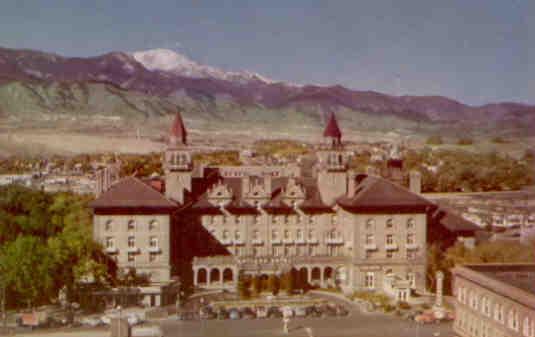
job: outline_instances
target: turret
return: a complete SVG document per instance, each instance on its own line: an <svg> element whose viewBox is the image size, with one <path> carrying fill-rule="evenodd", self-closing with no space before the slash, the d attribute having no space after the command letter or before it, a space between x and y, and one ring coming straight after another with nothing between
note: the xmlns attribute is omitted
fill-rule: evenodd
<svg viewBox="0 0 535 337"><path fill-rule="evenodd" d="M186 192L191 190L191 181L193 168L191 154L187 146L187 133L180 112L177 112L170 131L168 146L165 152L163 166L165 173L165 193L167 197L180 203L184 202Z"/></svg>

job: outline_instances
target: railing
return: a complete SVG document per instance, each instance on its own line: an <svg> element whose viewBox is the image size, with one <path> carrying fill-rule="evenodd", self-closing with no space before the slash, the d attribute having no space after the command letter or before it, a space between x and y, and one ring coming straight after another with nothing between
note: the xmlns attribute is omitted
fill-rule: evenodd
<svg viewBox="0 0 535 337"><path fill-rule="evenodd" d="M283 243L288 244L292 244L294 243L293 239L285 239L284 238Z"/></svg>
<svg viewBox="0 0 535 337"><path fill-rule="evenodd" d="M153 253L160 253L161 251L160 247L156 247L153 246L149 247L148 248L148 252Z"/></svg>
<svg viewBox="0 0 535 337"><path fill-rule="evenodd" d="M419 245L415 243L407 243L406 245L406 249L409 250L415 250L419 248Z"/></svg>
<svg viewBox="0 0 535 337"><path fill-rule="evenodd" d="M245 243L246 242L242 239L235 239L234 242L235 245L244 245Z"/></svg>
<svg viewBox="0 0 535 337"><path fill-rule="evenodd" d="M231 245L233 244L233 240L231 239L222 239L220 242L221 244L226 245Z"/></svg>
<svg viewBox="0 0 535 337"><path fill-rule="evenodd" d="M127 250L128 253L137 253L141 250L139 248L135 247L128 247Z"/></svg>
<svg viewBox="0 0 535 337"><path fill-rule="evenodd" d="M388 244L388 242L385 246L385 249L388 250L396 250L398 249L398 245L396 243L392 243Z"/></svg>
<svg viewBox="0 0 535 337"><path fill-rule="evenodd" d="M310 238L306 241L310 244L318 244L319 242L317 238Z"/></svg>
<svg viewBox="0 0 535 337"><path fill-rule="evenodd" d="M367 250L372 251L377 250L377 245L374 243L368 243L364 245L364 249Z"/></svg>
<svg viewBox="0 0 535 337"><path fill-rule="evenodd" d="M343 238L327 238L326 240L326 244L334 245L343 244L344 242Z"/></svg>
<svg viewBox="0 0 535 337"><path fill-rule="evenodd" d="M271 239L272 246L273 245L278 245L282 243L281 239Z"/></svg>
<svg viewBox="0 0 535 337"><path fill-rule="evenodd" d="M253 245L261 245L263 244L263 240L261 239L253 239L252 242Z"/></svg>
<svg viewBox="0 0 535 337"><path fill-rule="evenodd" d="M118 253L118 249L115 247L107 247L105 250L106 253L113 254Z"/></svg>
<svg viewBox="0 0 535 337"><path fill-rule="evenodd" d="M306 242L304 238L299 238L295 240L295 243L298 244L306 244Z"/></svg>

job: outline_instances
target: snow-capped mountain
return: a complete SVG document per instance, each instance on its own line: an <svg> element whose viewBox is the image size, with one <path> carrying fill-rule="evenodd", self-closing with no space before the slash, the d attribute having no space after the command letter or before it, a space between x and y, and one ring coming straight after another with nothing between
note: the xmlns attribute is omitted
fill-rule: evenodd
<svg viewBox="0 0 535 337"><path fill-rule="evenodd" d="M131 53L134 59L140 63L149 70L154 71L161 71L171 73L175 75L193 78L211 78L241 83L247 83L253 81L259 81L268 84L274 82L254 72L244 71L227 71L211 66L199 64L184 55L168 49L151 49L153 50L140 51Z"/></svg>

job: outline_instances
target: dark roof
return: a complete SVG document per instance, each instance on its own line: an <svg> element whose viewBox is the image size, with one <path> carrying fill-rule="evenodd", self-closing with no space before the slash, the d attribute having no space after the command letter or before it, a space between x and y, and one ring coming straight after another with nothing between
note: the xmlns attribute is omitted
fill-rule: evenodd
<svg viewBox="0 0 535 337"><path fill-rule="evenodd" d="M425 212L436 207L433 203L422 197L412 192L385 179L377 177L367 176L357 184L354 196L343 196L337 200L338 204L345 209L350 211L369 212L376 212L388 209L394 212L404 212L421 211Z"/></svg>
<svg viewBox="0 0 535 337"><path fill-rule="evenodd" d="M466 265L464 267L483 274L487 277L514 287L535 295L535 264L479 264L475 265Z"/></svg>
<svg viewBox="0 0 535 337"><path fill-rule="evenodd" d="M483 229L472 222L464 218L456 213L452 210L444 207L440 207L435 213L434 216L439 223L447 229L452 232L469 232L474 233Z"/></svg>
<svg viewBox="0 0 535 337"><path fill-rule="evenodd" d="M331 111L328 122L325 128L323 135L325 137L329 137L333 138L340 139L342 135L336 119L335 114Z"/></svg>
<svg viewBox="0 0 535 337"><path fill-rule="evenodd" d="M153 188L137 178L131 176L121 180L115 184L96 199L89 204L90 208L97 209L122 208L128 208L137 209L141 208L162 209L172 209L177 207L176 203L170 200Z"/></svg>
<svg viewBox="0 0 535 337"><path fill-rule="evenodd" d="M178 142L183 145L186 145L187 141L187 134L181 115L179 111L177 111L177 112L170 131L170 143L173 145L177 145Z"/></svg>

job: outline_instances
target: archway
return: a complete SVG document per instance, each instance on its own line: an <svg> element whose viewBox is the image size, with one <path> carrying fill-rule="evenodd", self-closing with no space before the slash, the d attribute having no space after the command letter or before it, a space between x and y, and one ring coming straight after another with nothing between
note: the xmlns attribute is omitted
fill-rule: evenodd
<svg viewBox="0 0 535 337"><path fill-rule="evenodd" d="M320 281L321 277L321 269L318 267L313 267L311 275L312 281Z"/></svg>
<svg viewBox="0 0 535 337"><path fill-rule="evenodd" d="M202 268L198 270L197 275L197 283L200 284L206 284L207 282L207 272L205 268Z"/></svg>
<svg viewBox="0 0 535 337"><path fill-rule="evenodd" d="M228 268L225 268L223 272L223 280L225 283L229 282L233 282L233 273L232 269Z"/></svg>
<svg viewBox="0 0 535 337"><path fill-rule="evenodd" d="M333 276L333 268L329 267L326 267L324 270L324 280L326 281L330 280Z"/></svg>
<svg viewBox="0 0 535 337"><path fill-rule="evenodd" d="M215 268L211 270L210 275L210 283L211 283L215 282L220 281L220 273L219 269Z"/></svg>

